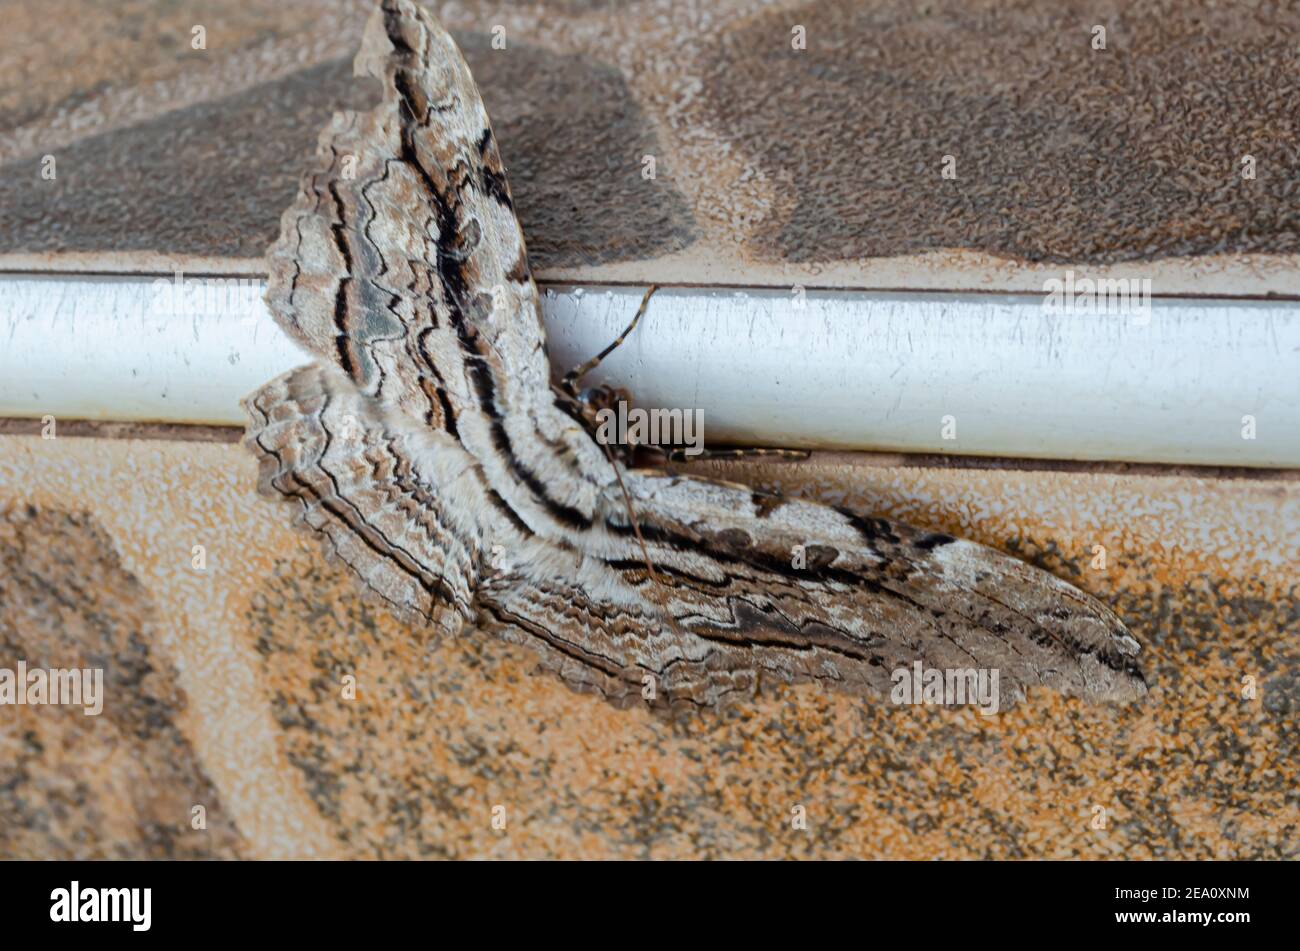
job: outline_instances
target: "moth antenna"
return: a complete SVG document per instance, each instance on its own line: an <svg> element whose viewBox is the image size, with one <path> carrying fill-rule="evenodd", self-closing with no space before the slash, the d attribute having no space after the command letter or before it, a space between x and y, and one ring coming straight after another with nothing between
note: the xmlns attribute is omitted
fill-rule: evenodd
<svg viewBox="0 0 1300 951"><path fill-rule="evenodd" d="M623 496L629 519L641 550L650 578L655 585L667 592L667 588L660 580L652 565L635 513L629 493L622 478L617 462L606 444L600 443L613 469ZM670 611L666 599L662 605L668 625L678 637L684 637L684 633Z"/></svg>
<svg viewBox="0 0 1300 951"><path fill-rule="evenodd" d="M653 568L639 525L629 493L622 479L620 470L608 446L604 443L600 443L607 459L610 463L623 496L630 522L639 545L651 580L657 585L663 586Z"/></svg>
<svg viewBox="0 0 1300 951"><path fill-rule="evenodd" d="M561 381L561 385L572 397L577 395L576 387L579 380L588 373L595 368L631 334L646 311L650 299L659 286L655 284L651 284L646 291L635 315L631 322L619 336L601 352L584 363L568 372Z"/></svg>

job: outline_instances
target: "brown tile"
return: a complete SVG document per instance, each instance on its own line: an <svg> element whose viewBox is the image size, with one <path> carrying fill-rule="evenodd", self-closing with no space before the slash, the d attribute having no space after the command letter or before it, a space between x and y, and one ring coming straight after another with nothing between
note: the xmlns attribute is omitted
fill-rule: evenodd
<svg viewBox="0 0 1300 951"><path fill-rule="evenodd" d="M13 161L0 169L0 202L8 226L0 234L0 251L67 252L152 251L210 256L259 257L278 232L279 213L293 200L302 170L333 110L349 103L358 108L367 104L366 88L354 82L349 58L325 63L220 100L201 103L128 127L83 139L55 152L57 179L43 182L38 158Z"/></svg>
<svg viewBox="0 0 1300 951"><path fill-rule="evenodd" d="M291 201L323 127L335 110L370 107L374 91L353 78L348 56L269 81L221 99L195 104L127 127L84 138L55 151L57 179L42 181L38 156L13 161L0 168L0 202L8 227L0 233L0 253L150 252L200 257L259 258L278 233L280 214ZM457 37L477 78L494 123L535 268L594 264L655 256L683 248L691 242L691 223L684 199L667 182L642 179L641 155L657 152L655 134L618 71L598 61L515 43L507 56L492 49L487 35L461 34ZM521 87L530 90L526 104L518 100Z"/></svg>
<svg viewBox="0 0 1300 951"><path fill-rule="evenodd" d="M1294 104L1300 97L1300 17L1285 5L1260 4L1247 11L1204 2L1165 0L1118 4L944 0L921 5L885 0L823 0L805 6L755 17L722 34L695 62L707 93L706 118L774 182L783 215L752 235L749 248L762 259L801 262L914 254L941 249L967 249L1032 261L1098 263L1238 252L1300 252L1300 121ZM1248 153L1257 160L1257 180L1242 181L1240 159ZM791 24L807 29L807 50L791 49ZM1108 29L1105 51L1090 48L1094 23ZM955 157L957 180L941 178L942 161Z"/></svg>
<svg viewBox="0 0 1300 951"><path fill-rule="evenodd" d="M1040 287L1044 277L1026 263L1138 262L1164 293L1295 291L1300 233L1294 192L1300 143L1295 114L1298 16L1289 6L1261 3L1243 11L1202 0L1143 0L1135 4L936 2L919 7L891 0L767 4L752 0L673 3L547 2L499 8L471 0L445 10L479 79L508 162L537 271L565 279L754 282L873 286ZM151 266L171 255L199 262L255 260L274 233L283 199L300 172L320 121L346 97L343 62L367 8L361 0L300 0L287 6L242 0L213 13L201 4L160 5L144 0L113 6L57 0L66 18L83 23L77 50L44 38L36 20L18 22L0 92L0 207L11 228L0 234L0 253L14 266L56 266L59 254L81 268ZM204 58L177 46L177 33L207 17L213 43ZM71 179L52 186L39 181L37 159L48 150ZM638 162L648 152L659 159L659 181L641 180ZM508 50L487 48L488 28L508 26ZM1239 161L1248 152L1259 162L1256 181L1241 180ZM957 159L958 180L943 181L939 162L949 153ZM1108 28L1106 51L1090 49L1092 25ZM791 25L807 29L808 49L790 49Z"/></svg>
<svg viewBox="0 0 1300 951"><path fill-rule="evenodd" d="M555 54L534 46L516 44L506 56L490 47L488 34L457 34L457 39L479 85L508 173L516 207L527 241L530 264L537 270L652 258L689 247L695 236L688 204L665 175L649 181L641 176L643 155L663 155L654 128L617 69L589 56Z"/></svg>
<svg viewBox="0 0 1300 951"><path fill-rule="evenodd" d="M4 11L5 29L0 36L0 62L7 64L0 74L0 128L10 129L81 106L112 90L123 90L173 82L180 76L215 60L274 44L300 33L303 21L322 5L302 0L242 0L217 4L168 0L117 0L110 4L84 0L47 0L39 4L9 4ZM192 28L202 24L207 32L205 50L192 49Z"/></svg>

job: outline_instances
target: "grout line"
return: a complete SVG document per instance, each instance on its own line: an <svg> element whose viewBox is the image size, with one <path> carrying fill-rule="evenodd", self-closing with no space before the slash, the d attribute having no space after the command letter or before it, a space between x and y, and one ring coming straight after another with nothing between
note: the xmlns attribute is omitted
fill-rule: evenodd
<svg viewBox="0 0 1300 951"><path fill-rule="evenodd" d="M158 422L58 419L56 433L58 438L134 439L186 442L236 443L242 438L243 428L231 426ZM0 419L0 436L40 436L44 425L40 419L4 417Z"/></svg>
<svg viewBox="0 0 1300 951"><path fill-rule="evenodd" d="M821 284L804 280L758 283L604 279L585 281L571 277L553 278L535 276L535 283L541 289L582 288L592 293L598 293L606 289L643 289L652 283L664 290L740 291L745 292L788 291L796 285L810 292L871 296L881 294L947 295L1040 298L1045 294L1040 290L975 286L924 287L875 284L867 285ZM27 267L7 267L0 262L0 278L133 279L151 281L161 278L172 278L178 270L188 279L241 279L265 282L267 275L265 270L175 269L167 271L151 269L129 270L124 269L46 270ZM1209 302L1214 301L1285 303L1300 302L1300 293L1235 293L1219 292L1204 294L1181 292L1160 293L1153 290L1150 296L1153 301Z"/></svg>
<svg viewBox="0 0 1300 951"><path fill-rule="evenodd" d="M804 459L763 458L676 463L675 469L724 468L754 466L901 468L1112 474L1143 478L1160 477L1179 477L1266 482L1300 482L1300 468L1283 469L1073 460L972 456L864 451L814 450ZM245 430L234 426L89 420L60 420L57 431L59 437L184 442L239 443ZM0 436L38 436L43 428L40 419L0 418Z"/></svg>

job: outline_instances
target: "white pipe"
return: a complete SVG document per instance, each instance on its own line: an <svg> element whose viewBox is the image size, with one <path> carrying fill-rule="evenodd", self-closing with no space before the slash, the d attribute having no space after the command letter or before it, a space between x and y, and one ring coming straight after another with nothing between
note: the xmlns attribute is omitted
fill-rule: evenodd
<svg viewBox="0 0 1300 951"><path fill-rule="evenodd" d="M703 410L707 442L1187 464L1300 467L1300 305L1293 302L1156 299L1147 314L1052 313L1038 295L750 291L676 288L658 290L637 332L589 379L627 386L640 406ZM181 294L148 278L58 276L0 276L0 416L77 418L243 424L237 400L256 386L305 359L271 321L261 301L262 282L245 277L220 287L205 277ZM562 372L603 348L631 319L644 288L548 288L542 301L553 362Z"/></svg>

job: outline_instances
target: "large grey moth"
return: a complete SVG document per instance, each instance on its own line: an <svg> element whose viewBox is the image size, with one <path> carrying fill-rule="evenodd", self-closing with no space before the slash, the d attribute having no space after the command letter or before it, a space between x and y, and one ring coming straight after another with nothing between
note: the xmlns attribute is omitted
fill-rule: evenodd
<svg viewBox="0 0 1300 951"><path fill-rule="evenodd" d="M1090 699L1127 701L1146 692L1135 658L1140 646L1108 607L1052 575L981 545L845 509L758 493L745 486L619 463L592 435L590 416L549 365L538 296L493 133L473 79L452 38L412 0L383 0L367 25L355 71L381 81L383 102L370 112L339 114L321 135L316 166L306 175L271 252L267 302L275 319L315 360L269 383L248 398L248 445L260 458L260 491L298 506L297 522L315 534L373 593L415 620L452 634L468 624L530 646L564 683L623 705L646 701L664 709L712 707L753 694L765 682L812 682L862 694L888 694L896 669L995 669L1010 699L1039 683Z"/></svg>

